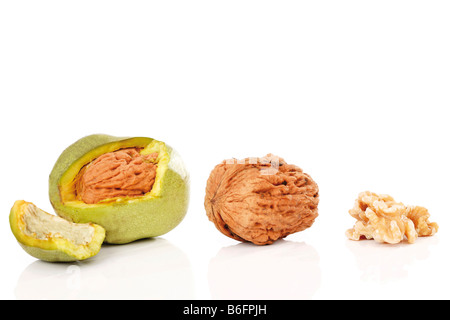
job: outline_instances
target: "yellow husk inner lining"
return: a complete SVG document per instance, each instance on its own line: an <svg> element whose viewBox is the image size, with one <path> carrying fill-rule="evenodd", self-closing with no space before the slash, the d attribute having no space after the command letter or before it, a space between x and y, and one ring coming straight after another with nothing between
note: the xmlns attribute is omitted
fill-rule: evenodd
<svg viewBox="0 0 450 320"><path fill-rule="evenodd" d="M15 203L11 211L10 220L12 231L18 241L23 245L27 247L39 248L45 250L57 250L80 259L84 259L93 255L94 250L99 251L95 249L100 246L103 241L105 234L104 228L94 224L88 224L94 228L94 234L88 243L78 245L66 238L57 236L55 237L50 235L44 239L39 239L31 235L29 235L24 231L27 227L24 217L28 206L32 205L43 214L50 215L50 214L38 208L31 203L21 200L15 201ZM72 228L77 228L77 224L71 224L71 222L66 222L74 227Z"/></svg>
<svg viewBox="0 0 450 320"><path fill-rule="evenodd" d="M170 158L164 143L153 139L148 145L138 145L134 144L129 146L120 141L100 146L86 154L73 164L70 167L61 177L59 185L60 194L62 202L66 205L79 208L103 206L115 202L131 202L139 200L158 197L161 191L162 178L167 169ZM158 157L156 161L157 166L155 182L150 192L142 196L134 197L120 197L103 200L95 204L87 204L77 199L76 190L76 183L78 174L83 167L91 162L101 155L129 147L143 147L140 154L145 155L153 153L158 153Z"/></svg>

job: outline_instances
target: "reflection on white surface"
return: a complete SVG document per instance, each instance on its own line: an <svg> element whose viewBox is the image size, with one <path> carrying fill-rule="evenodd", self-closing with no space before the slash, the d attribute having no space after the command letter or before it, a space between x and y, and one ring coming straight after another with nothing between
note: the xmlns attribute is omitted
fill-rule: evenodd
<svg viewBox="0 0 450 320"><path fill-rule="evenodd" d="M38 260L29 265L22 273L18 281L15 294L18 299L192 299L194 295L193 275L189 261L185 254L179 249L163 238L155 238L138 241L124 245L104 245L97 256L84 261L72 263L49 263Z"/></svg>
<svg viewBox="0 0 450 320"><path fill-rule="evenodd" d="M432 237L420 238L413 244L403 242L398 244L384 244L371 240L354 241L348 240L345 246L354 254L358 267L361 271L361 280L368 281L374 281L384 283L404 278L408 276L407 266L412 265L418 260L425 260L430 254L430 246L438 244L438 237Z"/></svg>
<svg viewBox="0 0 450 320"><path fill-rule="evenodd" d="M271 245L258 246L248 243L242 243L221 249L215 257L210 260L208 274L208 279L211 295L213 299L310 299L320 286L321 278L321 272L319 266L319 256L314 248L304 243L280 240Z"/></svg>

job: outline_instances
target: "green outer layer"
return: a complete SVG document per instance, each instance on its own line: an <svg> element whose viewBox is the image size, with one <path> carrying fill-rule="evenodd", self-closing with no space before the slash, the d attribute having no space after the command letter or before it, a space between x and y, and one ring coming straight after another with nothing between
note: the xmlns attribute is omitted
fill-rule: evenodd
<svg viewBox="0 0 450 320"><path fill-rule="evenodd" d="M72 262L86 259L85 257L81 258L67 254L66 252L58 250L48 250L37 247L29 246L19 242L20 246L29 254L34 257L41 260L49 262ZM97 254L97 252L94 254L93 255Z"/></svg>
<svg viewBox="0 0 450 320"><path fill-rule="evenodd" d="M162 178L161 193L157 198L148 199L138 198L130 202L116 202L97 207L77 208L64 205L61 201L58 184L62 176L71 165L86 153L105 144L130 139L103 135L90 135L79 140L67 148L59 157L50 175L49 184L49 193L51 202L57 214L62 217L77 223L86 223L91 222L103 226L106 230L105 242L119 244L131 242L139 239L160 236L175 228L183 219L187 211L189 200L189 178L179 156L173 149L166 145L170 158L169 166Z"/></svg>
<svg viewBox="0 0 450 320"><path fill-rule="evenodd" d="M82 252L77 252L74 250L74 245L70 245L68 241L64 243L64 239L54 239L46 241L33 238L24 234L21 230L19 226L21 204L27 202L18 200L11 210L9 218L11 230L19 244L27 253L36 258L44 261L53 262L72 262L86 259L96 255L100 249L105 237L105 230L99 226L92 225L95 229L94 236L86 250L82 250Z"/></svg>

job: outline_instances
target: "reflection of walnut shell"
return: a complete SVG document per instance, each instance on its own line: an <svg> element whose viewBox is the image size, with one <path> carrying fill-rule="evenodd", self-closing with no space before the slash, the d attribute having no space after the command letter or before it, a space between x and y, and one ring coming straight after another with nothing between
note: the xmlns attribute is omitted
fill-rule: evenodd
<svg viewBox="0 0 450 320"><path fill-rule="evenodd" d="M208 217L223 234L240 241L249 241L259 245L269 244L292 233L298 232L310 227L318 215L318 206L319 200L317 184L297 166L287 164L284 160L271 155L259 159L249 158L242 160L227 160L216 166L211 173L207 183L205 201L205 207Z"/></svg>

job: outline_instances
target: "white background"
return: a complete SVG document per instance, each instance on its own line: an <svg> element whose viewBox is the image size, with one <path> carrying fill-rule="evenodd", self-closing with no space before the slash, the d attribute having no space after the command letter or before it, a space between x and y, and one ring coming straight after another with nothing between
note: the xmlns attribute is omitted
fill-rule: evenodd
<svg viewBox="0 0 450 320"><path fill-rule="evenodd" d="M101 299L105 298L168 299L450 299L449 163L450 51L450 3L446 1L210 1L0 1L0 130L1 136L0 233L1 249L0 298L7 299ZM176 229L158 238L120 246L105 245L97 256L77 264L52 264L38 261L21 250L9 228L8 216L15 199L29 200L44 210L53 212L48 197L48 176L59 154L75 140L94 132L122 136L147 136L162 140L180 152L191 174L191 202L186 218ZM206 216L203 203L206 180L214 166L225 159L263 156L271 152L300 167L315 179L320 189L319 216L312 228L265 247L239 243L220 234ZM416 244L382 245L371 241L351 242L343 235L354 223L348 212L359 192L367 190L391 194L397 201L427 207L440 228L437 236L419 239Z"/></svg>

